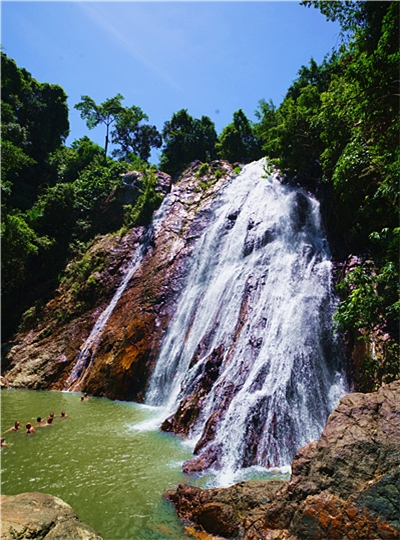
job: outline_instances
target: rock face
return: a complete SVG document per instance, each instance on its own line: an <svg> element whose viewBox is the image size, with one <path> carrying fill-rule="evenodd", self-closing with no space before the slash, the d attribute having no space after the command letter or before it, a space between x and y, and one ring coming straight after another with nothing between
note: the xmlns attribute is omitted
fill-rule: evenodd
<svg viewBox="0 0 400 540"><path fill-rule="evenodd" d="M263 481L256 481L242 482L228 488L219 488L207 490L188 485L179 485L176 491L167 492L165 496L174 503L179 516L183 521L195 523L210 534L222 536L228 538L244 538L249 528L254 528L254 524L262 522L268 506L275 497L276 493L285 486L286 482L276 480L267 482Z"/></svg>
<svg viewBox="0 0 400 540"><path fill-rule="evenodd" d="M7 344L2 359L2 386L12 386L16 388L47 389L62 389L80 348L88 336L97 318L106 307L122 279L130 260L132 251L137 248L145 231L143 227L130 230L123 238L110 235L98 237L93 244L81 259L71 263L67 269L65 282L61 284L54 298L48 304L33 311L31 317L33 323L27 320L25 324L26 329L16 336L12 343Z"/></svg>
<svg viewBox="0 0 400 540"><path fill-rule="evenodd" d="M271 492L268 481L258 483L256 489L249 483L243 483L224 490L203 490L189 486L181 486L168 496L174 503L181 518L192 521L209 532L228 537L252 540L270 538L305 540L332 539L348 540L381 538L390 539L400 538L400 381L395 381L375 393L363 394L357 393L345 395L329 418L319 441L313 441L298 451L292 462L292 476L290 482ZM248 489L255 494L257 519L252 522L247 512L240 514L237 509L237 502ZM207 505L221 503L225 506L211 511ZM225 528L225 521L235 525L234 529ZM260 504L263 492L266 499ZM238 492L239 496L233 496L232 492Z"/></svg>
<svg viewBox="0 0 400 540"><path fill-rule="evenodd" d="M108 320L97 348L93 364L80 389L99 396L127 400L142 401L146 383L156 360L161 341L175 310L177 297L182 289L194 240L200 235L208 223L210 206L215 196L232 174L232 166L226 162L212 162L205 174L200 171L201 163L196 161L172 187L162 224L154 233L149 243L147 253ZM71 301L71 283L61 286L56 297L35 316L40 322L15 337L4 357L2 368L2 385L38 389L64 389L80 349L89 335L97 319L107 306L122 280L133 251L144 239L146 232L143 228L132 229L124 238L110 235L98 239L90 250L104 254L102 262L86 280L102 288L100 293L86 303L91 309L77 309L76 295ZM134 186L141 178L125 178L125 184ZM169 180L163 177L160 181L161 189Z"/></svg>
<svg viewBox="0 0 400 540"><path fill-rule="evenodd" d="M71 507L59 498L37 492L35 493L24 493L13 496L1 495L1 536L2 540L34 539L51 540L61 539L66 540L102 540L101 536L96 533L92 528L81 522Z"/></svg>

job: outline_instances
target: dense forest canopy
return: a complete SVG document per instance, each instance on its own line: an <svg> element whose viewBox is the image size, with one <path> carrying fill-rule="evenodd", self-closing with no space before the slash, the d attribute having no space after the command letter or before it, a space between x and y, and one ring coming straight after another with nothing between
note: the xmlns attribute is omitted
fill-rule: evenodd
<svg viewBox="0 0 400 540"><path fill-rule="evenodd" d="M376 358L364 366L366 388L400 377L398 340L399 276L398 238L399 115L399 2L346 1L336 2L303 0L303 6L318 8L329 20L338 20L342 29L342 44L319 65L312 59L301 68L279 107L264 99L260 100L252 123L241 109L235 112L231 123L218 135L209 117L193 118L186 109L175 112L160 131L148 123L148 116L136 105L125 107L121 93L98 104L87 95L76 106L89 129L103 123L105 129L105 147L101 148L86 136L66 146L69 127L66 94L60 86L37 82L28 72L2 53L2 211L1 224L3 303L3 339L8 339L16 329L23 311L33 305L40 306L56 288L66 265L72 258L81 256L95 236L148 223L161 198L155 191L154 167L148 164L151 148L161 148L160 168L175 178L194 160L205 162L222 159L243 164L267 156L282 172L286 181L313 191L321 200L326 227L336 259L344 261L350 255L357 256L359 264L340 281L339 288L342 300L336 313L336 324L357 339L369 339L372 333L379 331L390 336L382 358ZM137 200L128 205L118 196L122 175L131 169L145 172L142 190ZM111 157L107 155L110 137L114 147Z"/></svg>

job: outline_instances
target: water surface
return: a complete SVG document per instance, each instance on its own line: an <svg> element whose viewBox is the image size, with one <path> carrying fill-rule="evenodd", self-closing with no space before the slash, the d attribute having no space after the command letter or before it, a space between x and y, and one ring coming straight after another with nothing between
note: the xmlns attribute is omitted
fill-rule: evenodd
<svg viewBox="0 0 400 540"><path fill-rule="evenodd" d="M1 448L2 494L10 495L26 492L40 491L59 497L72 506L82 521L94 528L106 540L132 539L155 540L183 539L182 528L170 504L162 499L162 494L188 478L180 471L183 461L192 457L190 450L182 444L179 438L158 431L150 420L160 412L134 403L112 401L105 399L91 397L88 401L82 402L78 393L19 390L1 390L1 431L5 432L18 419L23 427L28 421L34 423L39 415L44 419L52 411L58 416L64 409L70 418L56 418L51 427L37 428L33 435L27 435L25 429L5 434L6 441L12 448Z"/></svg>

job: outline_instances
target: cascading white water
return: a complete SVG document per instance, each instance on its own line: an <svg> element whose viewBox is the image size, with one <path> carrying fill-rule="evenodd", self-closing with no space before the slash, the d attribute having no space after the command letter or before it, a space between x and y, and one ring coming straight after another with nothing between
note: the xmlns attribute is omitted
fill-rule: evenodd
<svg viewBox="0 0 400 540"><path fill-rule="evenodd" d="M79 391L87 375L90 371L103 331L114 309L125 290L132 277L141 263L146 253L152 238L164 219L166 210L169 205L169 199L167 196L155 215L151 226L145 234L142 242L135 250L121 283L117 289L110 303L97 319L90 334L82 346L78 354L76 362L65 384L64 389L70 391Z"/></svg>
<svg viewBox="0 0 400 540"><path fill-rule="evenodd" d="M265 175L265 159L244 167L241 173L228 184L214 203L212 221L195 245L187 281L161 349L158 361L150 382L146 400L149 405L164 406L169 413L175 412L181 399L192 394L204 378L212 353L219 349L222 359L215 369L217 375L201 404L201 411L189 434L195 444L214 421L213 436L202 444L202 450L214 455L214 467L232 471L253 465L278 466L289 465L296 450L308 442L319 437L327 417L346 390L332 330L332 316L335 304L331 280L331 265L327 243L321 230L319 203L303 191L281 184L278 175Z"/></svg>
<svg viewBox="0 0 400 540"><path fill-rule="evenodd" d="M82 346L78 354L76 362L65 384L65 390L74 391L80 390L81 386L90 370L94 359L95 354L105 326L117 303L134 273L137 269L143 257L143 245L139 245L136 249L123 279L107 308L103 311L96 321L90 334Z"/></svg>

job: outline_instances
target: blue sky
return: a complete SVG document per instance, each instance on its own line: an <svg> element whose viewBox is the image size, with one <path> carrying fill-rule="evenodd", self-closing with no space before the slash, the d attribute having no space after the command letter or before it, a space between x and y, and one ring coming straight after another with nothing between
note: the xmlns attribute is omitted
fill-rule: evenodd
<svg viewBox="0 0 400 540"><path fill-rule="evenodd" d="M174 112L184 108L194 117L209 116L215 124L218 133L231 122L234 111L242 108L250 120L255 120L254 113L262 97L279 105L301 66L307 64L312 56L318 63L339 44L339 24L326 21L317 9L304 7L293 1L243 1L117 2L1 1L2 16L1 41L4 52L32 74L37 81L60 84L68 95L71 130L67 145L84 134L103 146L104 132L102 126L89 131L74 106L83 95L90 95L98 104L119 92L125 97L124 106L138 105L149 117L149 121L161 130L165 121L170 120ZM153 152L152 161L157 162L157 152Z"/></svg>

